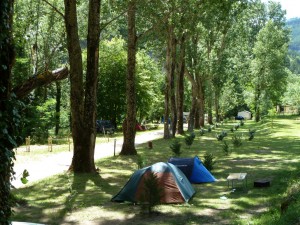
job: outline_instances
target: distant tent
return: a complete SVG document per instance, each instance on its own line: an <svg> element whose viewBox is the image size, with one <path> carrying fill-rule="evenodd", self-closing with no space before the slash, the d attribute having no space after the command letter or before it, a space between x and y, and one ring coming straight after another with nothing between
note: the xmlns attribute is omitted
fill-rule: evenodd
<svg viewBox="0 0 300 225"><path fill-rule="evenodd" d="M208 171L197 156L193 157L195 158L170 158L168 162L173 164L176 166L184 173L191 183L202 183L215 182L216 180L214 176Z"/></svg>
<svg viewBox="0 0 300 225"><path fill-rule="evenodd" d="M184 174L174 165L169 163L160 162L136 171L133 174L129 180L119 193L112 198L112 201L119 202L129 201L130 202L140 202L143 194L144 181L149 175L152 171L156 175L159 185L163 192L161 199L161 203L181 203L188 202L190 198L194 195L195 191L194 189Z"/></svg>

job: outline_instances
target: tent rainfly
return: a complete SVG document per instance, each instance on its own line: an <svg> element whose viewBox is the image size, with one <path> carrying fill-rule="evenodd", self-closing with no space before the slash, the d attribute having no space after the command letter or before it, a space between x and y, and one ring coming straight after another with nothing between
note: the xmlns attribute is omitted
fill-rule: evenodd
<svg viewBox="0 0 300 225"><path fill-rule="evenodd" d="M196 156L193 158L170 158L168 162L173 164L177 167L184 173L191 183L204 183L213 182L217 181L214 176L210 173L202 163L200 159Z"/></svg>
<svg viewBox="0 0 300 225"><path fill-rule="evenodd" d="M162 189L162 195L160 201L162 203L181 203L188 202L196 192L186 177L177 167L172 164L163 162L159 162L147 167L143 168L139 170L135 171L129 180L119 193L112 198L111 201L116 202L122 202L126 201L133 202L141 202L143 196L144 190L144 182L152 171L157 178L159 187Z"/></svg>

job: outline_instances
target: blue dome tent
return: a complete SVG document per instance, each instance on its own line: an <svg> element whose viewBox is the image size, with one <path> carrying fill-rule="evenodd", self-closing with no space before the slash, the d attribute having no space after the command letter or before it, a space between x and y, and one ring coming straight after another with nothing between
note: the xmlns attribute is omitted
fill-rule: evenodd
<svg viewBox="0 0 300 225"><path fill-rule="evenodd" d="M184 173L191 183L206 183L213 182L217 181L213 175L208 171L197 156L193 157L195 158L170 158L168 162L176 166L177 167Z"/></svg>

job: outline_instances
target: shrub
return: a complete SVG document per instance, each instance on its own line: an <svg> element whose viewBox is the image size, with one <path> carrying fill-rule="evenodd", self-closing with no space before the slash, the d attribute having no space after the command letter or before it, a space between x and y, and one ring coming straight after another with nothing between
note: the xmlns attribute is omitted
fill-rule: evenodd
<svg viewBox="0 0 300 225"><path fill-rule="evenodd" d="M204 156L204 161L203 163L207 170L211 171L213 170L213 166L215 163L214 158L215 158L212 153L210 153L206 152Z"/></svg>
<svg viewBox="0 0 300 225"><path fill-rule="evenodd" d="M234 129L237 130L240 126L240 124L236 124L235 126L234 124Z"/></svg>
<svg viewBox="0 0 300 225"><path fill-rule="evenodd" d="M140 169L144 167L145 166L145 162L146 160L139 154L137 154L136 162L138 167L138 169Z"/></svg>
<svg viewBox="0 0 300 225"><path fill-rule="evenodd" d="M153 209L155 206L160 204L160 200L163 196L163 189L159 187L158 179L156 175L152 172L150 172L149 175L144 181L143 195L141 196L142 208L142 209L147 210L147 211L149 214L153 212Z"/></svg>
<svg viewBox="0 0 300 225"><path fill-rule="evenodd" d="M206 131L202 128L200 128L199 134L201 135L199 136L203 136L205 132Z"/></svg>
<svg viewBox="0 0 300 225"><path fill-rule="evenodd" d="M226 154L224 155L229 155L231 152L229 148L229 146L226 141L223 141L223 147L222 145L223 152Z"/></svg>
<svg viewBox="0 0 300 225"><path fill-rule="evenodd" d="M209 126L207 130L209 132L213 131L212 130L211 126Z"/></svg>
<svg viewBox="0 0 300 225"><path fill-rule="evenodd" d="M240 136L236 135L233 135L232 139L232 143L234 147L240 147L242 145L242 141Z"/></svg>
<svg viewBox="0 0 300 225"><path fill-rule="evenodd" d="M216 137L218 141L222 141L224 137L228 136L227 135L227 132L223 131L221 133L216 135Z"/></svg>
<svg viewBox="0 0 300 225"><path fill-rule="evenodd" d="M191 145L192 145L195 138L195 134L193 133L191 133L185 137L185 142L188 147L189 145L189 149Z"/></svg>
<svg viewBox="0 0 300 225"><path fill-rule="evenodd" d="M181 154L181 144L176 138L170 145L170 147L175 156L180 156Z"/></svg>
<svg viewBox="0 0 300 225"><path fill-rule="evenodd" d="M250 141L254 138L255 130L250 130L249 128L249 139L248 140Z"/></svg>

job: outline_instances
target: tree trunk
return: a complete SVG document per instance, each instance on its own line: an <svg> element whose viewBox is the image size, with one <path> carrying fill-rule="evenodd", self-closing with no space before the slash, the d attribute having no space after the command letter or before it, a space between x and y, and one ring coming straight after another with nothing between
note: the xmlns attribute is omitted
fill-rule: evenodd
<svg viewBox="0 0 300 225"><path fill-rule="evenodd" d="M71 117L72 133L74 148L72 163L69 169L74 171L74 173L89 172L96 172L94 161L95 134L96 102L96 88L98 72L98 50L100 30L99 24L100 22L100 10L101 0L91 0L89 3L88 30L87 45L87 64L86 87L85 93L83 86L83 68L80 44L78 33L78 27L76 9L76 1L70 0L64 0L65 6L65 19L67 38L67 46L69 55L70 67L71 95Z"/></svg>
<svg viewBox="0 0 300 225"><path fill-rule="evenodd" d="M208 116L207 119L208 124L213 124L213 120L212 107L212 99L210 98L208 98L207 103Z"/></svg>
<svg viewBox="0 0 300 225"><path fill-rule="evenodd" d="M12 150L16 146L12 143L16 141L15 124L19 119L17 116L10 94L11 88L11 73L15 58L15 55L13 43L12 29L13 23L13 12L14 0L0 0L0 29L1 33L0 44L0 77L1 75L0 84L0 119L1 123L0 140L0 214L0 224L7 225L11 223L9 222L12 212L11 208L12 204L10 196L11 186L10 180L13 173L13 162L14 154Z"/></svg>
<svg viewBox="0 0 300 225"><path fill-rule="evenodd" d="M255 122L259 122L260 120L260 101L259 103L260 96L260 92L259 88L256 88L255 93L256 91L255 96L254 102L255 108Z"/></svg>
<svg viewBox="0 0 300 225"><path fill-rule="evenodd" d="M58 81L67 78L69 74L69 71L67 67L63 68L60 68L53 71L45 71L35 76L30 77L29 79L25 81L20 85L17 86L13 88L12 92L14 92L19 99L24 97L30 93L33 90L51 83L55 81Z"/></svg>
<svg viewBox="0 0 300 225"><path fill-rule="evenodd" d="M194 127L196 129L200 129L201 125L200 127L200 111L199 102L200 101L196 100L195 116Z"/></svg>
<svg viewBox="0 0 300 225"><path fill-rule="evenodd" d="M56 82L56 105L55 109L56 107L55 120L55 135L57 136L59 132L60 124L60 114L61 98L61 86L60 82Z"/></svg>
<svg viewBox="0 0 300 225"><path fill-rule="evenodd" d="M164 99L164 139L169 139L170 137L169 121L170 107L169 108L170 102L170 81L169 72L171 65L171 50L169 42L169 37L167 41L166 58L166 63L165 67L167 72L166 73L165 80Z"/></svg>
<svg viewBox="0 0 300 225"><path fill-rule="evenodd" d="M179 72L177 90L177 107L178 127L178 131L177 129L178 134L184 134L183 123L183 112L184 92L184 83L185 63L185 34L183 34L181 40L180 51L179 68Z"/></svg>
<svg viewBox="0 0 300 225"><path fill-rule="evenodd" d="M85 168L83 168L83 172L95 172L96 170L94 160L94 155L96 135L96 116L97 94L98 75L99 67L99 48L100 26L100 12L101 0L90 0L89 3L88 29L87 42L87 61L85 89L84 113L83 117L86 135L85 144L86 149L84 162L87 164Z"/></svg>
<svg viewBox="0 0 300 225"><path fill-rule="evenodd" d="M188 126L188 130L189 132L193 132L195 123L195 117L197 105L197 88L195 84L195 82L193 82L192 85L192 104L189 116Z"/></svg>
<svg viewBox="0 0 300 225"><path fill-rule="evenodd" d="M128 48L127 69L126 92L127 108L126 113L127 111L126 118L124 124L123 130L124 138L122 148L120 154L123 155L134 155L138 153L135 148L136 116L136 102L135 79L135 75L137 39L136 32L135 22L136 6L136 0L132 0L128 2Z"/></svg>
<svg viewBox="0 0 300 225"><path fill-rule="evenodd" d="M199 119L200 127L204 127L205 123L205 88L203 79L201 79L200 76L198 80L197 78L198 88L198 96L199 112Z"/></svg>
<svg viewBox="0 0 300 225"><path fill-rule="evenodd" d="M217 91L215 91L215 95L214 104L215 108L216 122L220 122L219 106L219 93L218 95Z"/></svg>
<svg viewBox="0 0 300 225"><path fill-rule="evenodd" d="M175 82L175 77L176 57L176 40L174 34L174 29L172 25L169 28L169 43L171 51L171 62L170 67L168 71L170 79L170 99L171 119L171 136L174 137L175 137L177 125L177 118L176 101Z"/></svg>

